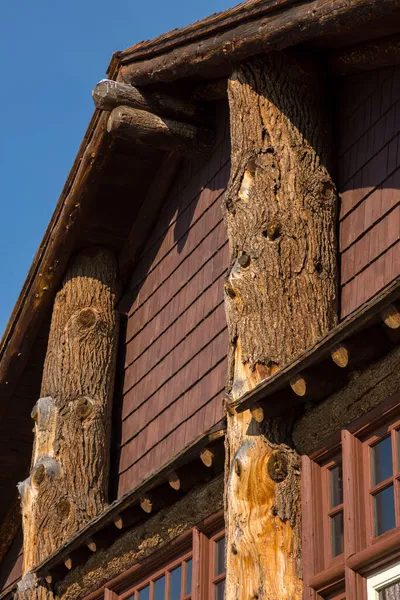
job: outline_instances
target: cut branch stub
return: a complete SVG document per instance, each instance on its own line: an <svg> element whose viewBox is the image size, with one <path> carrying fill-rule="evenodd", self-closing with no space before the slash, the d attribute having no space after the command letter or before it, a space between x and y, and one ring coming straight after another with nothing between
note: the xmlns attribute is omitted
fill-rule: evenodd
<svg viewBox="0 0 400 600"><path fill-rule="evenodd" d="M151 92L145 89L141 90L133 86L110 80L102 80L95 87L92 93L95 106L100 109L110 111L119 106L126 106L154 113L160 116L164 116L188 122L200 123L205 120L205 116L204 111L192 102L174 97L158 92Z"/></svg>
<svg viewBox="0 0 400 600"><path fill-rule="evenodd" d="M282 368L321 338L337 323L336 256L336 227L337 193L330 175L330 137L324 102L323 78L311 56L297 51L272 54L241 64L228 81L231 131L231 176L222 206L231 250L229 282L225 287L226 310L230 340L228 391L235 400L270 375L269 364ZM237 248L246 250L239 258Z"/></svg>
<svg viewBox="0 0 400 600"><path fill-rule="evenodd" d="M196 154L208 153L214 144L214 133L208 129L170 119L160 117L149 112L124 106L119 106L111 112L107 126L107 131L115 136L141 144L145 144L167 150L173 149L183 154L190 152Z"/></svg>
<svg viewBox="0 0 400 600"><path fill-rule="evenodd" d="M86 397L80 397L76 402L75 407L75 411L80 420L83 421L92 413L93 409L93 402L90 398Z"/></svg>

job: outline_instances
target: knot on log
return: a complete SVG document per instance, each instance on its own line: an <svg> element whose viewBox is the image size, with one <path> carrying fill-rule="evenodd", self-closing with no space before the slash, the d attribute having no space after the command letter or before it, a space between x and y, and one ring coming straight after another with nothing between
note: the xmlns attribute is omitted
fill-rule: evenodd
<svg viewBox="0 0 400 600"><path fill-rule="evenodd" d="M52 414L54 410L55 406L53 399L50 397L43 397L38 400L33 408L31 413L31 417L35 422L40 429L45 428L48 423L50 422Z"/></svg>
<svg viewBox="0 0 400 600"><path fill-rule="evenodd" d="M92 413L93 409L93 401L89 398L84 396L77 399L75 406L75 411L79 419L83 421Z"/></svg>
<svg viewBox="0 0 400 600"><path fill-rule="evenodd" d="M288 463L287 458L282 451L276 451L271 454L268 460L267 465L267 470L268 474L272 480L276 482L280 482L284 480L287 476L288 472Z"/></svg>
<svg viewBox="0 0 400 600"><path fill-rule="evenodd" d="M242 268L247 268L250 264L251 260L249 255L247 253L243 252L238 258L237 260L239 264Z"/></svg>
<svg viewBox="0 0 400 600"><path fill-rule="evenodd" d="M25 480L21 482L20 481L17 485L18 492L22 500L23 503L26 495L26 492L29 486L31 481L30 477Z"/></svg>
<svg viewBox="0 0 400 600"><path fill-rule="evenodd" d="M60 519L65 520L69 516L71 509L71 505L69 501L70 500L64 499L57 504L57 515L58 515Z"/></svg>
<svg viewBox="0 0 400 600"><path fill-rule="evenodd" d="M226 294L232 299L236 298L236 294L230 282L228 281L226 281L224 285L224 289Z"/></svg>
<svg viewBox="0 0 400 600"><path fill-rule="evenodd" d="M90 329L94 327L99 318L99 314L95 309L91 308L84 308L78 313L77 318L77 325L82 329Z"/></svg>
<svg viewBox="0 0 400 600"><path fill-rule="evenodd" d="M55 459L48 457L42 457L34 465L31 477L33 484L38 488L41 484L46 478L53 479L58 476L60 472L60 468L58 463Z"/></svg>
<svg viewBox="0 0 400 600"><path fill-rule="evenodd" d="M240 460L236 458L234 462L234 469L237 476L240 477L242 470L242 466Z"/></svg>
<svg viewBox="0 0 400 600"><path fill-rule="evenodd" d="M263 236L269 240L271 241L275 241L281 234L281 224L275 221L271 222L263 232Z"/></svg>

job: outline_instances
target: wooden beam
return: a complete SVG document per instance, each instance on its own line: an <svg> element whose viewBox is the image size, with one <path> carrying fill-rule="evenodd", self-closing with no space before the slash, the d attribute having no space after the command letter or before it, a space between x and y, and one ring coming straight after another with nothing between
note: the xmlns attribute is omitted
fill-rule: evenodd
<svg viewBox="0 0 400 600"><path fill-rule="evenodd" d="M385 38L343 49L331 53L328 58L328 69L334 75L344 75L396 65L400 63L400 34L395 36Z"/></svg>
<svg viewBox="0 0 400 600"><path fill-rule="evenodd" d="M329 127L324 106L325 98L320 77L320 67L310 52L295 50L269 55L241 64L228 81L232 146L231 177L222 207L231 251L225 298L229 329L229 377L227 388L235 400L280 369L313 345L337 324L336 253L335 219L337 203L337 191L328 168L332 161L327 132ZM315 182L314 199L319 209L309 213L307 201L310 179ZM300 380L293 387L298 395L304 395ZM305 155L309 156L308 169L299 158ZM283 242L285 249L285 259L281 257L279 249ZM304 296L294 298L301 289ZM292 173L296 173L294 188Z"/></svg>
<svg viewBox="0 0 400 600"><path fill-rule="evenodd" d="M105 509L108 501L109 452L111 423L111 402L113 390L119 322L115 304L118 288L117 261L109 250L98 247L87 249L76 255L69 265L63 284L54 301L52 321L42 379L41 395L32 412L35 425L35 437L30 478L19 485L22 506L24 541L24 574L29 572L73 535ZM69 553L65 560L67 568L75 553ZM82 551L78 547L76 556Z"/></svg>
<svg viewBox="0 0 400 600"><path fill-rule="evenodd" d="M203 110L195 103L158 92L152 92L145 90L140 90L134 86L110 80L102 80L97 84L92 93L95 106L100 109L110 111L119 106L126 106L150 112L160 116L163 116L190 123L204 123L206 115Z"/></svg>
<svg viewBox="0 0 400 600"><path fill-rule="evenodd" d="M159 49L156 56L142 59L136 57L134 51L123 56L120 74L123 81L137 85L145 85L161 81L166 82L184 78L208 78L229 75L235 64L252 56L286 48L309 40L332 34L351 32L355 26L366 26L380 18L391 14L400 8L400 0L336 0L332 10L332 0L315 0L306 2L297 3L286 10L279 10L252 20L246 20L234 27L228 27L208 37L186 43L182 40L177 48L167 49L163 52Z"/></svg>
<svg viewBox="0 0 400 600"><path fill-rule="evenodd" d="M212 131L194 125L160 117L152 113L124 106L119 106L110 113L107 125L107 131L114 136L141 144L145 144L167 150L173 149L182 154L192 153L197 154L204 154L210 150L214 142L214 135Z"/></svg>
<svg viewBox="0 0 400 600"><path fill-rule="evenodd" d="M125 245L119 256L119 265L121 277L126 281L132 272L137 258L158 218L160 210L166 198L178 172L181 162L181 156L175 152L169 152L165 157L163 161L150 184L148 191L140 209L138 216L133 224ZM126 312L129 307L130 298L126 296L119 302L119 308L122 312ZM126 293L129 295L129 289Z"/></svg>
<svg viewBox="0 0 400 600"><path fill-rule="evenodd" d="M221 78L209 81L197 85L194 92L194 100L201 100L207 102L213 102L221 100L227 100L227 78Z"/></svg>

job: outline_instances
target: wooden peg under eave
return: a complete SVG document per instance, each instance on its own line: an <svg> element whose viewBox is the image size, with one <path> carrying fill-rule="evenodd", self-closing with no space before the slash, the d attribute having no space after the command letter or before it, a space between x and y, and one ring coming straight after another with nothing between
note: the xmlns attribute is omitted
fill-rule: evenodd
<svg viewBox="0 0 400 600"><path fill-rule="evenodd" d="M301 375L295 375L290 381L290 386L294 393L298 396L302 397L306 395L307 391L307 383L305 378Z"/></svg>
<svg viewBox="0 0 400 600"><path fill-rule="evenodd" d="M94 553L98 550L97 545L94 539L90 538L86 541L86 545L89 550L93 553Z"/></svg>
<svg viewBox="0 0 400 600"><path fill-rule="evenodd" d="M252 417L257 423L261 423L263 422L265 417L264 414L264 409L259 404L255 403L250 409Z"/></svg>
<svg viewBox="0 0 400 600"><path fill-rule="evenodd" d="M174 471L169 474L168 478L168 482L171 488L177 491L180 490L181 486L181 481L179 475Z"/></svg>
<svg viewBox="0 0 400 600"><path fill-rule="evenodd" d="M152 512L153 508L153 502L151 497L149 496L144 496L140 501L140 505L143 511L149 514Z"/></svg>
<svg viewBox="0 0 400 600"><path fill-rule="evenodd" d="M210 468L212 467L215 456L214 452L209 448L205 448L201 451L200 456L200 458L202 462L206 467Z"/></svg>
<svg viewBox="0 0 400 600"><path fill-rule="evenodd" d="M392 304L390 304L381 311L381 316L384 323L387 327L394 330L400 328L400 312L396 306Z"/></svg>
<svg viewBox="0 0 400 600"><path fill-rule="evenodd" d="M71 557L67 557L64 561L64 564L66 568L70 571L72 568L73 564L72 559Z"/></svg>
<svg viewBox="0 0 400 600"><path fill-rule="evenodd" d="M349 363L349 350L346 344L337 344L331 351L331 357L334 363L341 368L346 368Z"/></svg>

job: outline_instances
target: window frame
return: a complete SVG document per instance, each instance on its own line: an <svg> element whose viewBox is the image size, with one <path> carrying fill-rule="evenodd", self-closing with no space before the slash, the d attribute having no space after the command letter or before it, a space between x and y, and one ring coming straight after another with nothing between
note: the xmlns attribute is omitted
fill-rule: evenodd
<svg viewBox="0 0 400 600"><path fill-rule="evenodd" d="M315 600L342 597L339 593L343 590L343 598L367 600L367 579L375 571L400 558L400 451L398 446L400 431L400 393L396 393L385 402L332 437L323 449L310 456L302 456L302 492L304 579L304 600ZM344 553L338 561L327 560L328 544L332 542L326 538L326 526L320 527L321 515L325 515L329 490L324 472L342 449L344 530ZM395 528L376 536L373 494L391 484L395 485ZM392 477L374 486L372 478L372 447L387 435L392 437ZM323 548L323 559L319 558Z"/></svg>
<svg viewBox="0 0 400 600"><path fill-rule="evenodd" d="M400 582L400 562L397 563L370 576L367 579L367 600L379 600L380 593L383 589L389 585Z"/></svg>
<svg viewBox="0 0 400 600"><path fill-rule="evenodd" d="M192 588L191 595L180 596L182 600L209 600L211 575L210 566L210 557L212 553L212 541L216 538L220 539L225 534L224 521L224 513L222 509L196 526L189 529L176 539L166 543L164 547L146 559L140 561L107 583L97 591L86 596L83 600L127 600L134 595L134 600L138 599L138 588L144 588L148 582L156 579L190 558L192 559ZM166 586L166 595L168 592L168 586Z"/></svg>

